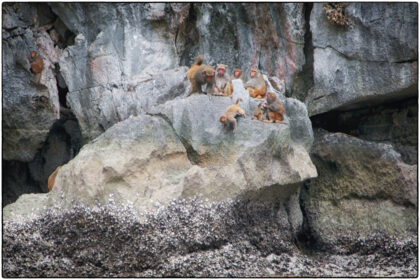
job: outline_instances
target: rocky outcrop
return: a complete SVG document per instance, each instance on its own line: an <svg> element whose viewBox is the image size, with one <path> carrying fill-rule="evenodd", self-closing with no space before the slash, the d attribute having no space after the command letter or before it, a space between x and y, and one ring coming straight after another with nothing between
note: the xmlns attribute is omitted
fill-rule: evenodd
<svg viewBox="0 0 420 280"><path fill-rule="evenodd" d="M400 155L388 144L383 144L366 141L341 133L330 133L320 130L316 134L312 155L320 176L310 181L302 191L303 208L312 236L326 248L332 248L341 252L347 252L346 240L366 237L375 232L390 235L405 236L408 232L416 233L417 225L417 165L409 165L403 162Z"/></svg>
<svg viewBox="0 0 420 280"><path fill-rule="evenodd" d="M187 98L180 98L152 108L148 114L130 118L115 125L82 149L75 159L63 166L56 177L54 189L49 195L49 204L69 207L77 203L92 206L97 203L107 204L110 197L122 204L131 203L140 213L153 208L158 204L167 204L171 199L199 197L213 201L222 201L228 198L236 198L246 192L260 189L271 186L284 186L286 192L292 184L317 176L316 170L309 157L308 151L312 142L311 126L304 106L295 101L285 102L286 124L272 124L251 120L249 111L247 117L238 120L238 128L234 131L224 130L218 118L232 102L230 97L194 95ZM26 208L18 202L4 209L6 220L14 215L16 206ZM247 92L237 84L234 91ZM256 107L256 100L250 100L248 105ZM295 140L292 135L307 136ZM296 130L306 130L307 132L292 132ZM286 115L290 107L290 118Z"/></svg>
<svg viewBox="0 0 420 280"><path fill-rule="evenodd" d="M345 9L345 13L350 21L350 27L340 27L328 21L324 11L322 3L315 3L312 11L310 21L314 51L313 73L314 85L306 99L310 116L336 109L343 109L359 108L368 105L381 103L387 100L400 100L417 94L418 82L418 68L417 64L418 56L418 49L417 5L413 3L349 3Z"/></svg>

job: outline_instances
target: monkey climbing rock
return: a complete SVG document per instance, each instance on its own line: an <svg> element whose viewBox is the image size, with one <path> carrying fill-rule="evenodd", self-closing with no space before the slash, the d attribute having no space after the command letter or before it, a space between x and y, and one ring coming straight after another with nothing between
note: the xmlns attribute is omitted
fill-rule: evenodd
<svg viewBox="0 0 420 280"><path fill-rule="evenodd" d="M236 129L237 123L236 117L243 116L245 117L245 111L237 104L243 99L239 98L238 98L235 104L231 105L227 108L225 113L220 116L219 121L224 125L224 129L227 126L231 126L233 131L234 130Z"/></svg>
<svg viewBox="0 0 420 280"><path fill-rule="evenodd" d="M44 64L43 60L39 54L35 51L31 51L29 60L30 62L31 71L36 74L36 84L39 84L41 77L42 72Z"/></svg>

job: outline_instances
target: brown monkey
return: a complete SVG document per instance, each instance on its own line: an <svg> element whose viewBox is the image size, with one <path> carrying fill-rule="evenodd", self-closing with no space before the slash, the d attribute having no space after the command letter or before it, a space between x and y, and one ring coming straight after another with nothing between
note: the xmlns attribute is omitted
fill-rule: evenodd
<svg viewBox="0 0 420 280"><path fill-rule="evenodd" d="M243 72L241 69L237 68L235 68L233 72L233 75L229 83L226 85L224 93L225 96L231 96L234 90L234 89L233 85L232 80L237 79L241 79L244 84L245 84L245 82L243 78Z"/></svg>
<svg viewBox="0 0 420 280"><path fill-rule="evenodd" d="M266 110L263 104L264 103L260 103L259 105L258 103L258 107L254 110L253 116L253 120L254 119L262 121L265 113L266 113Z"/></svg>
<svg viewBox="0 0 420 280"><path fill-rule="evenodd" d="M193 82L192 78L195 73L200 65L202 65L202 64L204 60L204 56L202 55L198 55L193 64L187 72L187 77L191 84L193 83Z"/></svg>
<svg viewBox="0 0 420 280"><path fill-rule="evenodd" d="M276 122L283 123L284 118L283 116L284 112L284 108L280 101L276 97L275 93L271 92L268 92L266 96L267 104L264 104L264 106L267 110L267 114L268 120L265 121L268 122Z"/></svg>
<svg viewBox="0 0 420 280"><path fill-rule="evenodd" d="M245 111L237 104L243 99L239 98L238 98L235 104L232 105L227 108L225 113L220 116L219 120L225 127L230 124L233 128L231 129L235 131L237 123L236 118L238 116L245 116Z"/></svg>
<svg viewBox="0 0 420 280"><path fill-rule="evenodd" d="M230 80L229 73L228 75L227 70L228 66L224 64L217 64L216 68L215 85L215 90L217 95L224 95L224 94L226 87Z"/></svg>
<svg viewBox="0 0 420 280"><path fill-rule="evenodd" d="M39 54L35 51L31 51L29 60L30 62L31 71L36 74L36 79L37 77L36 83L39 84L43 68L44 64L43 60Z"/></svg>
<svg viewBox="0 0 420 280"><path fill-rule="evenodd" d="M251 97L256 98L263 98L266 93L267 88L263 76L256 67L252 67L250 73L250 79L245 83L245 87L248 91Z"/></svg>
<svg viewBox="0 0 420 280"><path fill-rule="evenodd" d="M187 73L187 77L191 83L191 89L187 96L191 95L194 92L202 93L202 85L207 84L206 90L208 94L214 94L215 90L215 72L213 67L202 63L203 63L203 56L198 56L195 61L193 65L192 65Z"/></svg>
<svg viewBox="0 0 420 280"><path fill-rule="evenodd" d="M58 166L53 173L49 176L48 181L48 188L50 192L53 188L55 181L55 179L59 170L60 170L62 166Z"/></svg>

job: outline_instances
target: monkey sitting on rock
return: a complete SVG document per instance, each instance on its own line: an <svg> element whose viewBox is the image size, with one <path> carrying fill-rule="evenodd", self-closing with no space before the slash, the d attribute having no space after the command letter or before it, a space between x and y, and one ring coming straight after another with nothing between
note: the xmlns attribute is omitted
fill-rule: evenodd
<svg viewBox="0 0 420 280"><path fill-rule="evenodd" d="M263 121L268 122L283 123L284 118L283 113L284 115L284 108L280 101L276 97L275 93L271 92L267 92L266 99L267 103L262 105L266 109L267 115L267 120L263 120Z"/></svg>
<svg viewBox="0 0 420 280"><path fill-rule="evenodd" d="M229 75L227 72L227 70L228 66L224 64L217 64L216 68L215 83L215 90L217 95L225 95L225 91L228 83L229 83L230 79Z"/></svg>
<svg viewBox="0 0 420 280"><path fill-rule="evenodd" d="M190 92L186 95L188 96L195 92L199 93L203 93L202 88L203 85L206 84L206 88L207 94L215 94L215 72L213 67L209 65L203 64L204 58L201 54L195 60L194 64L190 68L187 73L187 77L191 83L191 87Z"/></svg>
<svg viewBox="0 0 420 280"><path fill-rule="evenodd" d="M233 75L231 79L227 85L226 86L224 94L226 96L231 96L234 90L232 80L237 79L243 80L242 81L244 85L245 83L243 76L243 72L241 69L237 68L235 68L233 72Z"/></svg>
<svg viewBox="0 0 420 280"><path fill-rule="evenodd" d="M259 103L257 107L254 111L252 119L257 119L255 120L263 121L264 117L264 116L266 113L266 108L265 108L263 103Z"/></svg>
<svg viewBox="0 0 420 280"><path fill-rule="evenodd" d="M267 87L263 76L256 67L252 67L250 73L250 77L244 86L248 91L250 96L254 98L263 98L266 93Z"/></svg>

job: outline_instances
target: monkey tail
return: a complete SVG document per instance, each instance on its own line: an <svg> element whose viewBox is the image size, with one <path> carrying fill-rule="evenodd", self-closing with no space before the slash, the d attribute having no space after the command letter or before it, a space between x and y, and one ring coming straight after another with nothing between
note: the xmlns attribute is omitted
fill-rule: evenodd
<svg viewBox="0 0 420 280"><path fill-rule="evenodd" d="M238 98L235 104L237 105L241 100L242 102L242 99L240 98Z"/></svg>
<svg viewBox="0 0 420 280"><path fill-rule="evenodd" d="M199 55L199 57L198 55L194 62L194 65L201 65L204 61L204 57L203 55Z"/></svg>

